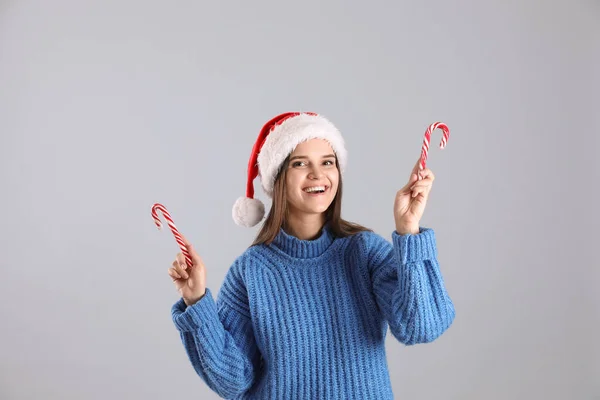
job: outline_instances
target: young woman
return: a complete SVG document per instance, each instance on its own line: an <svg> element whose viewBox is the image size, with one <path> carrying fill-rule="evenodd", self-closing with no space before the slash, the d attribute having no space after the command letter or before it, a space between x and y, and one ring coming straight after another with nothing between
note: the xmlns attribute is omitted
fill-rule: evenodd
<svg viewBox="0 0 600 400"><path fill-rule="evenodd" d="M395 226L391 243L370 230L341 218L342 177L348 159L341 134L329 120L315 113L284 113L267 122L260 132L249 161L246 194L235 203L232 216L239 225L252 227L264 218L264 205L254 197L253 180L260 175L262 188L273 199L270 211L254 243L234 261L227 273L216 301L206 284L206 267L188 240L184 240L193 260L192 268L187 268L183 255L179 253L168 272L182 298L172 306L172 316L192 366L205 383L222 398L257 399L393 399L384 344L388 327L398 341L407 345L432 342L448 329L455 317L454 306L446 291L439 267L434 231L419 225L435 176L429 168L421 171L416 164L406 185L396 193L393 211Z"/></svg>

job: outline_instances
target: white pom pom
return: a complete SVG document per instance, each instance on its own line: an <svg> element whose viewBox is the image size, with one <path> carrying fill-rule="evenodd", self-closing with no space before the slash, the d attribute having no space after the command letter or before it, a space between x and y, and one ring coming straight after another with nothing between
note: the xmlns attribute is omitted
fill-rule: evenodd
<svg viewBox="0 0 600 400"><path fill-rule="evenodd" d="M233 207L232 216L236 224L245 227L252 227L259 223L263 219L265 212L264 204L260 200L243 197L239 197L236 201Z"/></svg>

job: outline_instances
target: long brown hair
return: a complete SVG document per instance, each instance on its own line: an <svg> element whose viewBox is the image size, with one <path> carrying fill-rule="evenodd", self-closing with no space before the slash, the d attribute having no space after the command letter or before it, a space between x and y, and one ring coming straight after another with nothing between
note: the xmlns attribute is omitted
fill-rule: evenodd
<svg viewBox="0 0 600 400"><path fill-rule="evenodd" d="M275 179L272 200L272 205L268 215L253 243L252 246L262 244L270 244L278 234L285 220L288 210L286 196L286 176L289 164L289 155L284 161ZM346 237L364 231L372 231L372 230L358 224L347 221L341 218L342 196L342 179L337 158L336 159L336 165L338 169L338 174L339 180L337 192L331 204L326 211L326 224L329 224L332 233L337 237Z"/></svg>

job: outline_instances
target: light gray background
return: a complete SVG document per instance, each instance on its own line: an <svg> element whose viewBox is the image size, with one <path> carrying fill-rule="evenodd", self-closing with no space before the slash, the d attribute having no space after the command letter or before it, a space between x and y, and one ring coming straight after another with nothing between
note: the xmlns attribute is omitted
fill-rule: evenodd
<svg viewBox="0 0 600 400"><path fill-rule="evenodd" d="M441 119L452 129L446 150L437 148L442 132L434 132L428 165L437 176L423 222L436 230L442 271L458 312L455 324L433 344L406 348L389 335L387 345L394 392L403 399L600 399L598 212L599 58L600 8L596 1L427 2L320 2L96 1L0 1L0 132L2 204L0 302L0 399L115 399L218 398L195 376L170 318L170 308L178 296L166 272L178 249L170 230L157 231L149 212L154 201L166 204L180 230L195 244L208 266L208 284L216 293L231 262L248 246L258 229L237 228L231 218L232 203L244 193L247 159L261 125L275 114L291 110L318 111L336 123L346 136L351 161L345 181L344 217L369 226L389 239L393 226L392 208L395 191L404 185L419 153L426 125ZM257 197L266 200L256 180Z"/></svg>

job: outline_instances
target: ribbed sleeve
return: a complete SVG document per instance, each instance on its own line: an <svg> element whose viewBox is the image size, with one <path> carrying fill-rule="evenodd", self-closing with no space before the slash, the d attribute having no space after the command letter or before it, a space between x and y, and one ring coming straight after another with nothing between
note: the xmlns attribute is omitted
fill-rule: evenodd
<svg viewBox="0 0 600 400"><path fill-rule="evenodd" d="M251 321L248 316L240 312L238 307L230 305L228 298L243 298L243 284L239 282L232 282L240 278L238 266L234 266L227 275L217 301L215 302L211 290L207 288L205 296L193 305L187 307L181 298L172 308L173 322L179 331L186 353L196 372L214 392L225 398L232 398L241 395L250 388L254 381L260 357L255 341ZM227 293L232 290L238 293Z"/></svg>
<svg viewBox="0 0 600 400"><path fill-rule="evenodd" d="M197 302L188 308L182 298L172 307L172 314L175 325L180 332L191 332L202 331L202 333L213 331L220 323L215 302L211 291L208 287L204 296Z"/></svg>
<svg viewBox="0 0 600 400"><path fill-rule="evenodd" d="M398 260L403 265L416 262L422 262L426 260L437 260L437 249L436 245L435 234L432 229L424 228L420 228L419 234L415 234L399 235L395 230L391 235L395 245L394 250L397 262Z"/></svg>
<svg viewBox="0 0 600 400"><path fill-rule="evenodd" d="M373 235L369 244L371 257L370 261L373 278L373 290L379 307L389 324L392 334L401 342L407 345L432 342L448 329L455 317L455 309L445 287L438 262L434 230L422 227L418 234L399 235L394 231L392 235L392 244Z"/></svg>

